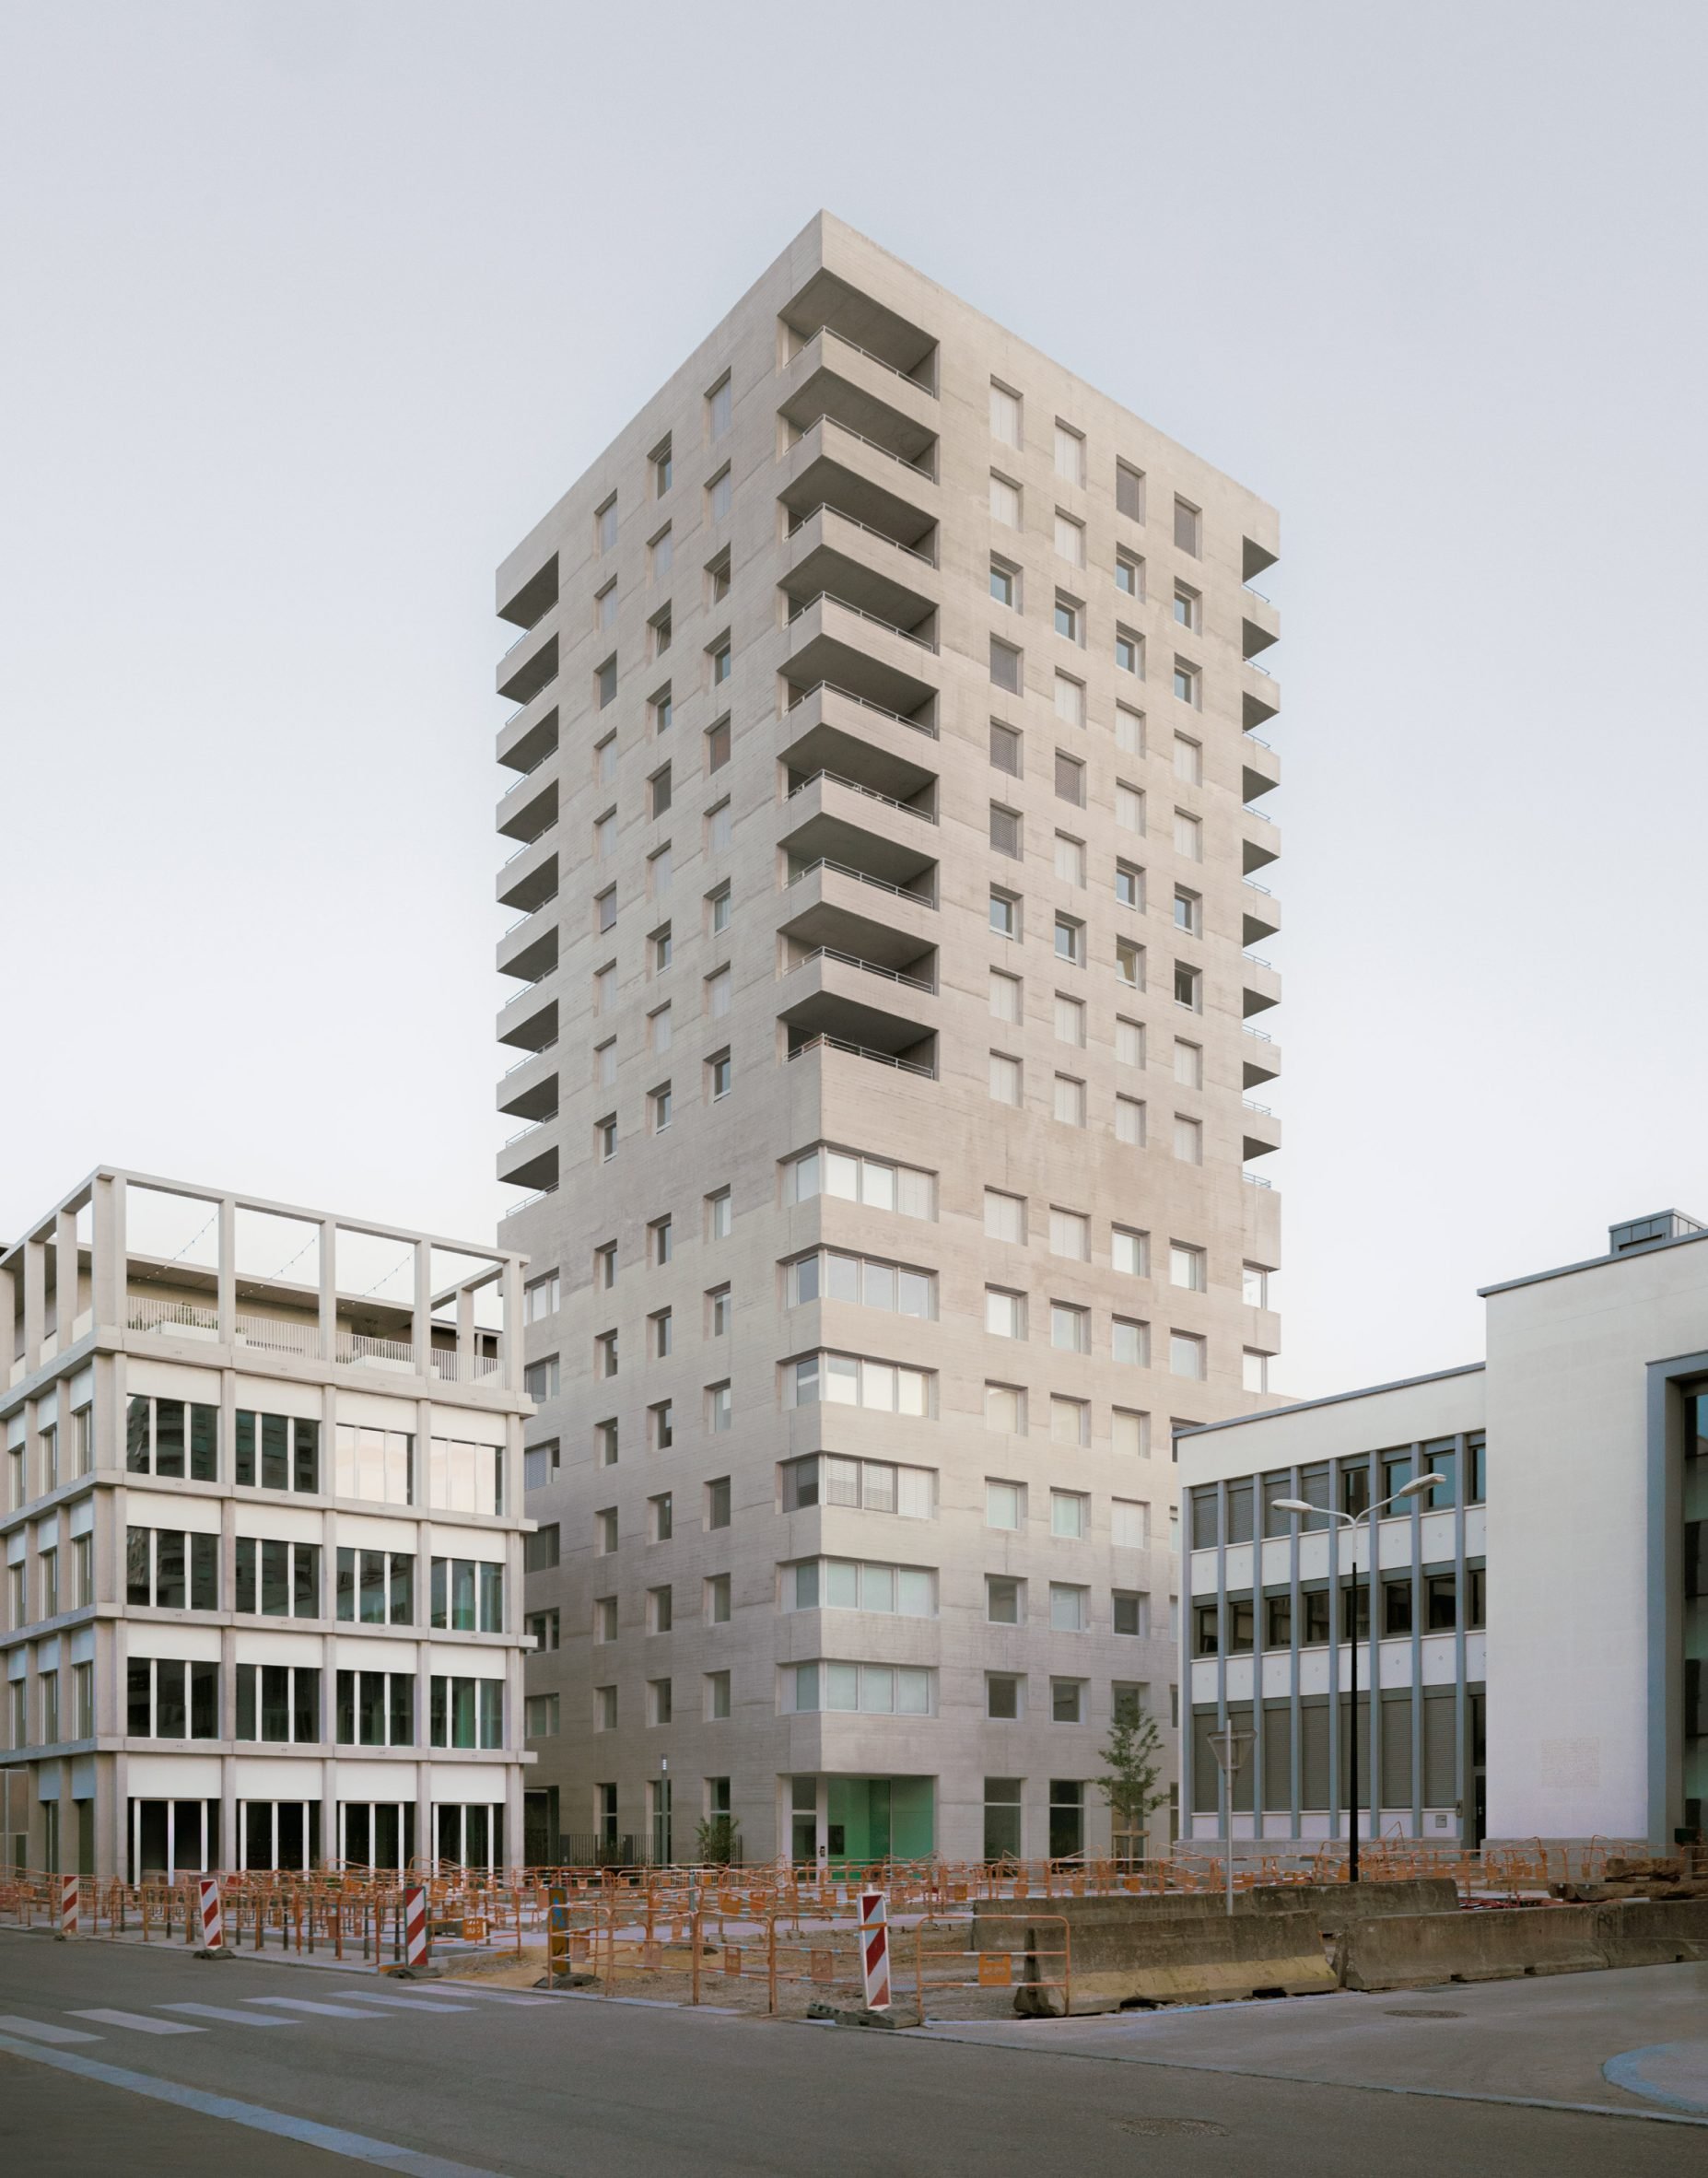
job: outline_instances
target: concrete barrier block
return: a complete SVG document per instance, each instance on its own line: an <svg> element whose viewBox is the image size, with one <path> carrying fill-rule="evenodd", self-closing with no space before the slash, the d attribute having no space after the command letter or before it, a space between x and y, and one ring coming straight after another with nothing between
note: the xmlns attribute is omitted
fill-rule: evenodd
<svg viewBox="0 0 1708 2178"><path fill-rule="evenodd" d="M1355 1883L1258 1885L1237 1896L1250 1901L1249 1910L1261 1913L1307 1912L1316 1915L1319 1928L1332 1934L1352 1920L1383 1916L1456 1912L1459 1903L1457 1885L1451 1876L1386 1880L1364 1880Z"/></svg>
<svg viewBox="0 0 1708 2178"><path fill-rule="evenodd" d="M1225 1915L1197 1914L1172 1919L1152 1915L1074 1921L1071 1926L1071 1992L1073 2011L1241 1999L1262 1994L1293 1995L1327 1992L1336 1987L1336 1977L1313 1916L1308 1914ZM1042 1918L1027 1942L1026 1981L1060 1978L1060 1961L1048 1954L1059 1946L1059 1931ZM1015 2009L1023 2016L1061 2016L1065 2008L1062 1989L1024 1985L1016 1990Z"/></svg>
<svg viewBox="0 0 1708 2178"><path fill-rule="evenodd" d="M1563 1905L1534 1908L1494 1909L1367 1918L1349 1924L1336 1940L1335 1960L1343 1987L1372 1991L1601 1969L1607 1963L1596 1923L1602 1907Z"/></svg>
<svg viewBox="0 0 1708 2178"><path fill-rule="evenodd" d="M1609 1903L1595 1907L1597 1936L1607 1966L1623 1967L1708 1960L1708 1901L1655 1902L1632 1900Z"/></svg>

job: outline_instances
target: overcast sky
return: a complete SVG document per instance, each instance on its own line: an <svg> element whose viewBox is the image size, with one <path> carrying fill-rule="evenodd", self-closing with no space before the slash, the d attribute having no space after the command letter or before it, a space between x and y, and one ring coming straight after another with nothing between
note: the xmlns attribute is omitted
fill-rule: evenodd
<svg viewBox="0 0 1708 2178"><path fill-rule="evenodd" d="M41 0L0 11L0 1235L105 1160L482 1239L497 1215L493 873L495 564L821 205L833 210L1280 505L1282 755L1283 1044L1284 1388L1311 1393L1468 1359L1481 1350L1477 1283L1596 1252L1609 1221L1677 1203L1708 1216L1708 1018L1695 810L1706 806L1703 85L1708 15L1700 5L1114 5L613 6Z"/></svg>

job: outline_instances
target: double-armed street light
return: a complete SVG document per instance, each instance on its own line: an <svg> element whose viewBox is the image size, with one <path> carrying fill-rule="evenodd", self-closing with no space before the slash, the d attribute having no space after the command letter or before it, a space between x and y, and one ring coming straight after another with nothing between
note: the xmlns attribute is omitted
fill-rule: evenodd
<svg viewBox="0 0 1708 2178"><path fill-rule="evenodd" d="M1349 1788L1349 1881L1359 1881L1358 1709L1358 1651L1357 1567L1355 1552L1350 1552L1350 1593L1351 1702ZM1447 1478L1433 1471L1414 1478L1390 1495L1355 1514L1311 1505L1304 1500L1278 1500L1273 1509L1300 1516L1335 1520L1354 1530L1396 1502L1408 1501L1433 1490ZM1371 1567L1373 1608L1375 1562Z"/></svg>

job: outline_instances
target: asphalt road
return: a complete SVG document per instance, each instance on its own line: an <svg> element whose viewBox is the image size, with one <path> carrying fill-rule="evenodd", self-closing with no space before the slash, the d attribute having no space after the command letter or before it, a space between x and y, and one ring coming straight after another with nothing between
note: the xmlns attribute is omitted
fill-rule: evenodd
<svg viewBox="0 0 1708 2178"><path fill-rule="evenodd" d="M1434 2178L1498 2172L1501 2178L1701 2178L1708 2146L1702 2125L1398 2092L1018 2046L995 2046L563 1998L526 1998L260 1962L201 1963L186 1954L0 1932L0 2170L21 2178L171 2172L179 2178L320 2178L377 2165L416 2178L554 2178L594 2169L604 2178L795 2178L798 2173L905 2178L1034 2178L1066 2170L1093 2178L1223 2178L1233 2169L1273 2178Z"/></svg>

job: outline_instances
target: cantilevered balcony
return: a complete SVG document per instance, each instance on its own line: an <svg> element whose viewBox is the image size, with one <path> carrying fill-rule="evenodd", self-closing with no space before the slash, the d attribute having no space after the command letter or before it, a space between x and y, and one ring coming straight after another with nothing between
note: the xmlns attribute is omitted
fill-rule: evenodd
<svg viewBox="0 0 1708 2178"><path fill-rule="evenodd" d="M532 842L556 824L558 812L558 782L556 769L543 767L515 781L501 797L496 810L496 827L501 836L524 844Z"/></svg>
<svg viewBox="0 0 1708 2178"><path fill-rule="evenodd" d="M1259 592L1247 588L1241 594L1242 618L1241 639L1242 656L1248 662L1278 641L1280 637L1280 616L1274 605Z"/></svg>
<svg viewBox="0 0 1708 2178"><path fill-rule="evenodd" d="M1241 727L1248 733L1259 729L1280 710L1281 699L1279 682L1261 666L1248 659L1243 664L1242 708Z"/></svg>
<svg viewBox="0 0 1708 2178"><path fill-rule="evenodd" d="M497 1162L497 1177L503 1183L534 1190L556 1187L559 1175L559 1148L556 1109L513 1135L499 1151Z"/></svg>
<svg viewBox="0 0 1708 2178"><path fill-rule="evenodd" d="M518 708L500 730L496 750L498 764L522 777L532 773L557 750L559 737L559 713L556 700L544 699Z"/></svg>
<svg viewBox="0 0 1708 2178"><path fill-rule="evenodd" d="M1246 1023L1242 1031L1242 1087L1250 1090L1278 1077L1282 1070L1281 1047L1268 1031Z"/></svg>
<svg viewBox="0 0 1708 2178"><path fill-rule="evenodd" d="M1275 790L1281 782L1281 766L1279 755L1274 749L1253 734L1242 736L1242 802L1248 806L1264 794Z"/></svg>
<svg viewBox="0 0 1708 2178"><path fill-rule="evenodd" d="M531 911L556 894L558 887L558 839L555 825L538 837L514 849L498 872L495 893L499 905L516 909Z"/></svg>
<svg viewBox="0 0 1708 2178"><path fill-rule="evenodd" d="M845 866L860 876L929 901L934 900L937 861L941 851L939 829L931 811L895 802L832 774L821 773L802 781L785 796L779 841L792 872L825 859Z"/></svg>
<svg viewBox="0 0 1708 2178"><path fill-rule="evenodd" d="M837 1055L893 1070L907 1075L930 1080L937 1079L936 1036L928 1036L901 1050L893 1052L824 1031L817 1033L790 1029L785 1060L791 1064L800 1060Z"/></svg>
<svg viewBox="0 0 1708 2178"><path fill-rule="evenodd" d="M1249 875L1278 859L1281 851L1280 829L1254 806L1243 809L1242 874Z"/></svg>
<svg viewBox="0 0 1708 2178"><path fill-rule="evenodd" d="M821 416L788 448L779 463L778 497L793 521L809 515L827 505L900 545L910 547L934 561L941 493L932 475L827 416Z"/></svg>
<svg viewBox="0 0 1708 2178"><path fill-rule="evenodd" d="M913 1054L936 1034L937 969L934 947L918 954L903 970L830 946L812 946L784 936L779 961L779 1017L789 1027L791 1043L819 1035L893 1055Z"/></svg>
<svg viewBox="0 0 1708 2178"><path fill-rule="evenodd" d="M497 1111L527 1121L541 1118L558 1108L560 1098L559 1071L556 1042L553 1041L535 1051L527 1052L511 1065L497 1084L496 1100Z"/></svg>
<svg viewBox="0 0 1708 2178"><path fill-rule="evenodd" d="M937 688L935 645L825 592L805 603L790 604L782 672L790 688L810 689L826 682L906 718L933 720Z"/></svg>
<svg viewBox="0 0 1708 2178"><path fill-rule="evenodd" d="M890 369L872 355L825 330L818 334L785 367L779 384L778 412L797 434L806 429L825 415L897 457L935 474L941 404L931 393Z"/></svg>
<svg viewBox="0 0 1708 2178"><path fill-rule="evenodd" d="M556 676L558 666L557 618L555 611L534 628L525 633L501 660L496 672L498 694L520 705L528 703Z"/></svg>
<svg viewBox="0 0 1708 2178"><path fill-rule="evenodd" d="M821 506L791 519L787 540L787 568L781 586L793 607L826 591L891 625L929 641L936 639L935 615L941 586L936 567L928 557L859 522L834 507Z"/></svg>
<svg viewBox="0 0 1708 2178"><path fill-rule="evenodd" d="M561 969L555 968L543 978L516 993L499 1011L497 1022L497 1041L535 1052L556 1041L558 1034Z"/></svg>
<svg viewBox="0 0 1708 2178"><path fill-rule="evenodd" d="M1281 1123L1269 1107L1246 1097L1243 1100L1241 1114L1243 1144L1242 1160L1246 1161L1276 1152L1281 1147Z"/></svg>
<svg viewBox="0 0 1708 2178"><path fill-rule="evenodd" d="M558 556L555 552L533 574L527 578L498 609L498 616L524 631L532 630L557 602L559 591Z"/></svg>
<svg viewBox="0 0 1708 2178"><path fill-rule="evenodd" d="M1243 991L1242 1013L1246 1019L1281 1002L1281 978L1270 962L1258 955L1244 952L1241 956L1241 977Z"/></svg>
<svg viewBox="0 0 1708 2178"><path fill-rule="evenodd" d="M536 982L557 964L559 939L556 896L520 919L502 934L496 948L497 971L529 983Z"/></svg>
<svg viewBox="0 0 1708 2178"><path fill-rule="evenodd" d="M787 370L805 346L825 329L931 399L937 395L937 338L828 269L821 266L778 312L788 348Z"/></svg>
<svg viewBox="0 0 1708 2178"><path fill-rule="evenodd" d="M1242 918L1241 945L1248 947L1275 933L1281 926L1280 903L1267 886L1248 878L1243 880L1240 896Z"/></svg>
<svg viewBox="0 0 1708 2178"><path fill-rule="evenodd" d="M904 803L934 809L937 781L935 733L825 684L803 693L786 713L780 755L794 783L825 770Z"/></svg>

